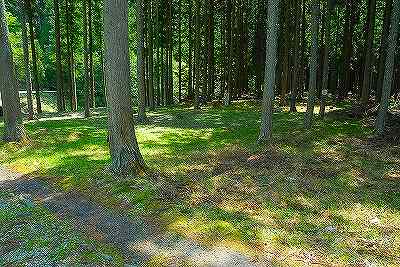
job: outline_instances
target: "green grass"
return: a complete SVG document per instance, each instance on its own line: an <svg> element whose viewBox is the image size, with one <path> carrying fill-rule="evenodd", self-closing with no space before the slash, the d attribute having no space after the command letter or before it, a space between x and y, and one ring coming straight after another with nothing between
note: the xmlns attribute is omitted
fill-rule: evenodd
<svg viewBox="0 0 400 267"><path fill-rule="evenodd" d="M239 102L228 108L204 108L200 111L179 107L171 109L161 109L154 113L149 113L150 123L137 126L138 140L147 165L163 174L156 180L152 177L131 177L121 181L106 172L105 167L110 163L106 138L107 134L106 117L101 114L90 119L77 119L49 120L27 123L26 127L32 141L28 145L0 143L0 162L18 171L41 177L65 190L78 190L107 205L116 205L122 202L129 202L132 216L141 215L151 217L166 229L194 239L205 244L222 244L241 251L260 260L269 260L278 265L305 265L308 261L344 265L361 263L367 260L381 266L400 265L400 223L399 146L376 146L367 140L372 133L371 129L363 126L362 122L350 119L329 117L324 121L316 119L312 131L305 131L302 126L303 118L302 113L294 114L280 112L274 113L274 138L270 144L260 146L256 145L259 128L259 106L249 102Z"/></svg>

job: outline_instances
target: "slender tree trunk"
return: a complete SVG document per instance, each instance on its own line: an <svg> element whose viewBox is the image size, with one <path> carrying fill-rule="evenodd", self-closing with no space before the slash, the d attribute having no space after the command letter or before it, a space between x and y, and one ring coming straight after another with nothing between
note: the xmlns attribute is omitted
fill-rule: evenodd
<svg viewBox="0 0 400 267"><path fill-rule="evenodd" d="M69 81L70 99L71 111L77 111L77 100L76 81L75 70L74 47L74 31L73 33L74 25L74 0L66 0L66 15L67 45L68 62L69 76Z"/></svg>
<svg viewBox="0 0 400 267"><path fill-rule="evenodd" d="M227 38L225 51L226 53L225 57L227 58L226 83L224 98L224 105L226 106L230 105L231 101L232 93L232 60L233 54L232 35L232 0L226 0L226 11L227 15L226 22L226 38Z"/></svg>
<svg viewBox="0 0 400 267"><path fill-rule="evenodd" d="M182 45L181 34L182 36L181 29L182 8L182 4L181 0L179 0L178 5L178 50L178 61L179 59L178 65L179 63L178 70L178 84L179 82L178 89L178 102L180 103L182 99Z"/></svg>
<svg viewBox="0 0 400 267"><path fill-rule="evenodd" d="M266 3L269 1L262 0L258 0L257 5L256 31L255 36L256 39L255 44L255 54L254 52L255 58L254 60L255 64L255 91L257 98L261 98L262 94L262 86L264 75L265 44L266 40L265 26L266 16Z"/></svg>
<svg viewBox="0 0 400 267"><path fill-rule="evenodd" d="M25 83L25 87L27 96L28 116L28 120L33 120L33 109L32 92L32 88L31 73L30 69L29 50L29 43L28 39L26 23L27 23L27 18L25 9L23 6L22 11L22 28L21 26L22 32L23 49L24 59L24 65Z"/></svg>
<svg viewBox="0 0 400 267"><path fill-rule="evenodd" d="M374 37L376 6L376 0L369 0L369 5L368 12L369 12L366 31L367 32L367 36L365 48L365 61L364 66L363 83L362 88L361 101L364 106L368 103L370 94L371 80L371 73L373 46L373 41Z"/></svg>
<svg viewBox="0 0 400 267"><path fill-rule="evenodd" d="M136 137L134 124L130 86L129 46L128 41L128 2L124 0L104 0L104 30L105 52L105 65L107 85L108 120L109 134L109 145L111 157L111 171L118 173L127 173L131 171L142 171L145 167L144 161L139 149Z"/></svg>
<svg viewBox="0 0 400 267"><path fill-rule="evenodd" d="M295 19L294 17L295 22L294 43L293 64L293 69L292 84L291 89L290 108L290 112L295 112L297 111L296 106L296 102L298 87L298 82L299 62L298 64L299 58L299 51L300 33L299 35L300 29L301 10L300 3L301 5L301 0L295 0Z"/></svg>
<svg viewBox="0 0 400 267"><path fill-rule="evenodd" d="M174 104L174 100L173 95L174 97L173 88L174 90L173 79L173 34L172 25L173 21L172 6L172 0L168 0L168 30L167 28L168 36L168 57L167 61L168 63L167 67L168 71L168 82L167 101L167 105L172 105Z"/></svg>
<svg viewBox="0 0 400 267"><path fill-rule="evenodd" d="M24 136L24 130L22 122L22 118L18 87L15 71L11 46L8 37L8 27L6 19L4 0L0 0L0 91L2 98L4 124L3 141L9 142L20 141Z"/></svg>
<svg viewBox="0 0 400 267"><path fill-rule="evenodd" d="M84 112L85 118L91 117L90 116L90 76L89 71L90 73L89 66L89 54L88 33L88 22L87 1L89 0L83 0L83 21L84 19L83 26L84 34L83 38L84 46L84 83L85 103L85 107Z"/></svg>
<svg viewBox="0 0 400 267"><path fill-rule="evenodd" d="M207 58L208 70L208 88L207 97L208 101L210 101L214 98L215 76L214 52L214 42L215 38L214 31L214 0L208 0L209 7L208 26L208 48L209 46Z"/></svg>
<svg viewBox="0 0 400 267"><path fill-rule="evenodd" d="M393 0L385 0L385 4L384 17L383 27L381 36L381 40L379 54L378 72L377 85L377 102L380 102L381 98L383 83L384 76L385 72L385 65L387 46L388 39L390 27L390 24L392 8Z"/></svg>
<svg viewBox="0 0 400 267"><path fill-rule="evenodd" d="M196 11L195 26L195 78L195 85L194 92L195 90L194 98L195 96L194 103L194 107L195 109L199 109L200 105L199 104L199 98L200 76L200 48L201 44L200 29L201 25L200 24L200 18L201 14L200 12L201 8L200 4L201 6L200 0L195 0Z"/></svg>
<svg viewBox="0 0 400 267"><path fill-rule="evenodd" d="M324 60L323 65L323 76L321 97L320 110L320 114L321 118L324 118L325 114L326 99L328 94L329 80L329 71L330 57L331 43L330 45L331 39L330 37L331 33L331 16L333 8L332 4L332 0L328 0L327 5L325 20L326 20L325 39L325 43L323 48L324 52L324 57L323 55Z"/></svg>
<svg viewBox="0 0 400 267"><path fill-rule="evenodd" d="M400 16L400 0L394 0L393 5L392 17L391 22L391 26L388 38L388 46L385 64L386 64L382 90L382 95L381 100L380 107L376 121L376 130L377 134L382 134L384 133L386 117L388 112L389 100L391 92L393 77L394 69L395 55L398 37Z"/></svg>
<svg viewBox="0 0 400 267"><path fill-rule="evenodd" d="M87 0L88 2L88 39L89 59L89 80L90 100L90 107L93 108L96 106L96 101L95 97L96 95L95 84L94 73L93 52L93 29L92 24L93 26L92 13L92 1L94 0Z"/></svg>
<svg viewBox="0 0 400 267"><path fill-rule="evenodd" d="M30 33L31 55L32 53L32 65L33 83L33 87L35 90L36 101L37 109L37 113L40 114L42 113L42 109L40 95L39 79L37 63L37 57L35 41L35 35L33 25L33 12L31 2L31 0L25 0L25 4L26 10L28 17L29 29Z"/></svg>
<svg viewBox="0 0 400 267"><path fill-rule="evenodd" d="M137 0L137 11L136 15L137 21L137 34L138 32L137 41L137 74L138 94L139 98L138 105L138 123L144 123L147 119L146 114L146 110L145 77L145 69L144 46L144 40L145 36L144 31L144 22L143 18L144 14L143 4L144 4L143 0Z"/></svg>
<svg viewBox="0 0 400 267"><path fill-rule="evenodd" d="M281 90L281 104L284 104L287 91L288 91L290 73L289 62L290 38L291 33L290 32L290 20L291 16L289 7L285 7L287 8L284 8L284 17L283 21L284 25L284 40L283 45L284 47L283 52L282 65ZM289 1L285 1L285 6L289 4Z"/></svg>
<svg viewBox="0 0 400 267"><path fill-rule="evenodd" d="M188 47L189 45L188 52L188 95L187 99L193 99L193 59L193 10L192 6L193 4L193 0L189 0L189 9L188 28L189 33L188 38Z"/></svg>
<svg viewBox="0 0 400 267"><path fill-rule="evenodd" d="M155 108L154 93L154 49L153 51L154 46L153 37L154 39L153 20L153 10L152 1L150 1L149 4L149 19L148 36L149 34L148 41L148 50L149 64L148 68L149 88L149 94L148 96L149 100L149 104L150 110L154 110Z"/></svg>
<svg viewBox="0 0 400 267"><path fill-rule="evenodd" d="M310 129L312 125L312 121L313 117L315 100L317 87L317 80L318 60L319 62L318 55L318 41L319 19L320 8L319 5L319 0L313 0L312 5L312 26L311 30L312 38L311 50L310 65L310 77L308 97L307 106L307 110L305 116L304 122L304 126L306 129Z"/></svg>
<svg viewBox="0 0 400 267"><path fill-rule="evenodd" d="M258 139L258 143L270 140L272 135L272 122L273 106L275 83L277 56L278 31L279 17L280 9L279 0L268 0L268 11L267 16L268 20L267 25L266 57L263 97L260 134Z"/></svg>
<svg viewBox="0 0 400 267"><path fill-rule="evenodd" d="M57 91L57 108L59 112L61 112L65 111L64 96L64 83L62 66L61 43L61 38L60 19L60 15L59 0L54 0L55 22L56 55L56 69Z"/></svg>

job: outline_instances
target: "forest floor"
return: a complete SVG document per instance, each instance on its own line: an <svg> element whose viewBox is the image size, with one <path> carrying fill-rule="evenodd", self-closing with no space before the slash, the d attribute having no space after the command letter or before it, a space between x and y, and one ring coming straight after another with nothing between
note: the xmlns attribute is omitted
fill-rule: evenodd
<svg viewBox="0 0 400 267"><path fill-rule="evenodd" d="M105 168L109 162L107 139L106 114L100 110L91 119L83 119L73 114L69 117L45 118L25 124L31 140L24 144L0 144L0 164L15 171L49 184L62 192L75 192L106 207L121 209L132 218L144 218L157 225L161 232L173 233L208 247L225 247L245 255L261 265L288 266L321 265L400 266L400 143L372 138L373 132L369 119L354 119L332 110L324 121L317 119L311 132L303 130L303 113L292 114L278 110L274 115L274 136L271 143L261 146L256 145L260 119L259 105L249 102L238 102L228 108L204 107L199 111L183 107L164 109L149 114L148 124L137 126L137 137L147 165L160 174L137 177L126 177L122 180L112 177ZM150 259L156 266L173 262L173 257L167 253L163 256Z"/></svg>

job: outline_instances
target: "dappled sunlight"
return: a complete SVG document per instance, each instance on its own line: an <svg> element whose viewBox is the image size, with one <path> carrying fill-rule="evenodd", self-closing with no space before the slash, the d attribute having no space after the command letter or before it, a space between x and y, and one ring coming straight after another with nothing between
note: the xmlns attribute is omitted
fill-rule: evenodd
<svg viewBox="0 0 400 267"><path fill-rule="evenodd" d="M381 148L370 145L365 141L370 132L356 121L336 121L328 118L323 122L316 119L315 128L305 132L302 127L302 114L284 113L274 113L274 135L272 143L262 146L256 145L259 126L258 107L242 104L233 108L204 108L200 111L184 108L154 112L149 115L150 123L136 126L139 146L148 166L157 173L156 177L147 176L137 177L132 176L120 181L106 171L109 160L106 119L102 114L88 119L46 120L28 123L26 127L32 140L28 145L0 143L0 162L19 172L43 177L63 190L77 190L106 205L128 206L131 217L139 215L154 217L167 230L210 246L217 245L225 246L256 258L291 265L329 261L339 264L356 263L366 255L378 262L380 258L394 263L397 259L392 256L399 252L400 206L398 195L399 187L393 174L398 170L398 151L394 148Z"/></svg>

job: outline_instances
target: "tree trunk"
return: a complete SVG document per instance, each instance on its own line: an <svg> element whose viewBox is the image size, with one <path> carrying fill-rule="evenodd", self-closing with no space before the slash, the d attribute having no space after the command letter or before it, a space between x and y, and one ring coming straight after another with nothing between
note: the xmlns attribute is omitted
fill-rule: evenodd
<svg viewBox="0 0 400 267"><path fill-rule="evenodd" d="M392 8L393 0L385 0L385 4L384 17L383 27L381 36L381 40L379 54L378 72L377 85L377 102L380 102L381 98L383 83L384 76L385 72L385 65L387 46L387 42L389 34Z"/></svg>
<svg viewBox="0 0 400 267"><path fill-rule="evenodd" d="M370 94L371 80L371 73L373 50L373 44L375 24L376 4L376 0L369 0L368 16L369 20L367 22L366 33L367 31L367 36L365 48L365 61L364 66L363 83L362 88L361 101L364 107L367 107L364 105L368 104Z"/></svg>
<svg viewBox="0 0 400 267"><path fill-rule="evenodd" d="M136 137L133 117L132 102L130 87L129 45L128 42L128 2L124 0L104 0L104 30L105 52L105 65L107 85L108 121L109 129L109 145L111 157L111 171L118 173L127 173L131 171L142 171L145 167L144 161L140 152Z"/></svg>
<svg viewBox="0 0 400 267"><path fill-rule="evenodd" d="M232 0L226 0L226 11L227 15L226 22L226 42L225 55L227 62L226 67L227 65L226 76L227 74L226 81L226 86L224 92L224 105L226 106L230 105L231 101L232 93L232 60L233 56L232 33Z"/></svg>
<svg viewBox="0 0 400 267"><path fill-rule="evenodd" d="M298 79L299 63L298 65L299 59L299 51L300 33L299 35L300 29L300 22L301 16L300 14L301 10L300 3L301 5L301 0L295 0L295 19L294 17L295 23L294 44L293 65L293 69L291 89L290 108L290 112L295 112L297 111L296 106L296 102L298 87Z"/></svg>
<svg viewBox="0 0 400 267"><path fill-rule="evenodd" d="M332 4L333 6L332 0L328 0L327 5L325 20L326 20L325 37L325 43L323 48L324 50L324 54L323 59L324 57L323 68L323 76L321 97L320 110L320 114L321 118L324 118L325 114L326 99L328 94L329 80L329 73L330 55L331 43L330 45L331 39L330 37L331 33L331 16L333 8Z"/></svg>
<svg viewBox="0 0 400 267"><path fill-rule="evenodd" d="M23 45L24 63L25 85L26 92L27 96L28 116L28 120L33 120L33 111L32 90L32 85L31 76L29 54L29 43L28 39L26 23L27 23L27 18L25 10L23 6L22 11L22 18L21 22L22 26L22 37Z"/></svg>
<svg viewBox="0 0 400 267"><path fill-rule="evenodd" d="M31 46L32 62L33 82L33 86L35 90L36 100L37 109L37 113L40 114L42 113L42 109L40 95L39 79L38 72L37 61L37 57L35 41L35 35L33 25L33 12L31 2L31 0L25 0L25 6L28 17L29 28L30 34L30 42Z"/></svg>
<svg viewBox="0 0 400 267"><path fill-rule="evenodd" d="M193 0L189 0L189 9L188 28L189 33L188 38L188 47L189 45L188 52L188 93L187 99L193 99L193 48L193 9L192 4L193 6Z"/></svg>
<svg viewBox="0 0 400 267"><path fill-rule="evenodd" d="M138 122L143 123L147 121L146 113L146 109L145 76L145 69L144 46L144 40L145 36L144 31L144 18L143 20L144 13L143 4L144 4L143 0L137 0L137 11L136 15L137 23L137 34L138 32L137 40L137 74L138 94L139 98L138 105Z"/></svg>
<svg viewBox="0 0 400 267"><path fill-rule="evenodd" d="M262 110L260 134L257 142L262 142L270 140L272 133L272 125L273 103L274 98L275 78L276 72L277 54L278 32L279 17L280 9L279 0L268 0L268 10L267 17L268 19L267 26L266 56L264 85Z"/></svg>
<svg viewBox="0 0 400 267"><path fill-rule="evenodd" d="M200 16L201 16L200 12L201 8L200 3L201 5L200 0L195 0L196 11L195 20L195 85L194 92L195 90L194 99L194 107L195 109L199 109L200 105L199 104L199 98L200 76L200 48L201 44L200 29Z"/></svg>
<svg viewBox="0 0 400 267"><path fill-rule="evenodd" d="M306 129L310 129L312 125L312 121L313 117L315 100L316 95L318 62L319 61L318 50L318 41L319 19L319 14L320 10L319 4L319 0L313 0L312 7L312 23L311 34L312 42L311 46L310 67L310 77L308 97L307 104L307 110L305 116L304 122L304 126Z"/></svg>
<svg viewBox="0 0 400 267"><path fill-rule="evenodd" d="M92 13L92 1L94 0L87 0L88 2L88 39L89 59L89 76L90 106L91 108L95 108L96 104L96 98L95 100L96 93L95 84L94 73L93 52L93 29L92 24L93 26Z"/></svg>
<svg viewBox="0 0 400 267"><path fill-rule="evenodd" d="M84 114L85 118L91 117L90 116L90 89L89 58L89 54L88 33L88 22L87 1L89 0L83 0L83 25L84 35L83 39L84 45L84 85L85 101Z"/></svg>
<svg viewBox="0 0 400 267"><path fill-rule="evenodd" d="M149 18L148 39L148 55L149 59L148 63L149 63L148 69L149 87L149 94L148 96L149 100L149 104L150 110L154 110L155 109L154 98L154 49L153 51L154 45L153 40L154 36L153 27L153 10L152 1L150 1L149 4Z"/></svg>
<svg viewBox="0 0 400 267"><path fill-rule="evenodd" d="M178 65L179 63L178 70L178 102L180 103L182 99L182 52L181 27L182 8L182 4L181 0L179 0L178 5L178 50L178 61L179 59Z"/></svg>
<svg viewBox="0 0 400 267"><path fill-rule="evenodd" d="M76 82L75 70L74 47L74 35L73 31L74 27L74 0L66 0L66 15L67 47L68 60L69 84L70 101L71 111L77 111L77 99Z"/></svg>
<svg viewBox="0 0 400 267"><path fill-rule="evenodd" d="M400 0L394 0L393 7L392 15L391 26L388 38L388 46L386 59L385 64L386 64L382 90L382 95L381 99L379 112L376 121L376 130L377 134L384 134L386 116L388 111L389 101L392 85L394 69L395 55L397 43L399 27L400 15Z"/></svg>
<svg viewBox="0 0 400 267"><path fill-rule="evenodd" d="M62 66L61 43L61 38L60 19L60 15L59 0L54 0L55 23L56 55L56 69L57 91L57 108L59 112L61 112L65 111L64 94L64 83Z"/></svg>
<svg viewBox="0 0 400 267"><path fill-rule="evenodd" d="M262 94L262 86L264 75L264 69L265 49L266 35L265 30L266 2L268 1L262 0L258 0L257 5L256 31L255 36L256 40L255 41L255 51L254 55L255 57L254 61L255 67L255 93L257 98L261 98Z"/></svg>
<svg viewBox="0 0 400 267"><path fill-rule="evenodd" d="M18 87L15 71L11 46L8 37L8 28L5 11L5 5L3 0L0 0L0 52L0 91L2 98L2 102L4 122L4 126L3 141L9 142L20 141L24 136L20 103Z"/></svg>

